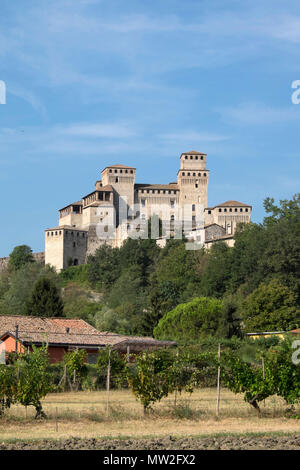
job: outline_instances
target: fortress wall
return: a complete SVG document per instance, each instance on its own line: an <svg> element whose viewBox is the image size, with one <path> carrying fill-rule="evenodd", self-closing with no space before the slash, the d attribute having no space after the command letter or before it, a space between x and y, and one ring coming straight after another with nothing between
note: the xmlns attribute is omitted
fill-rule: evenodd
<svg viewBox="0 0 300 470"><path fill-rule="evenodd" d="M36 262L44 264L45 260L45 253L43 252L36 252L38 253L33 253L33 257ZM9 258L10 257L3 257L5 258L0 258L0 274L6 270L8 266Z"/></svg>

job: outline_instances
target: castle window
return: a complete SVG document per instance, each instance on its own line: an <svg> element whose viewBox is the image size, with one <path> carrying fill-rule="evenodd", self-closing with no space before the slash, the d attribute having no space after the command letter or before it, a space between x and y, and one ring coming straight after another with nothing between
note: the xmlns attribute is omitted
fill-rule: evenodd
<svg viewBox="0 0 300 470"><path fill-rule="evenodd" d="M211 214L211 210L208 210L208 214Z"/></svg>
<svg viewBox="0 0 300 470"><path fill-rule="evenodd" d="M174 208L175 202L176 201L172 200L170 202L171 208Z"/></svg>
<svg viewBox="0 0 300 470"><path fill-rule="evenodd" d="M229 212L232 212L232 208L231 209L230 207Z"/></svg>
<svg viewBox="0 0 300 470"><path fill-rule="evenodd" d="M201 177L201 173L198 173L198 176Z"/></svg>
<svg viewBox="0 0 300 470"><path fill-rule="evenodd" d="M112 170L110 168L109 173L112 173Z"/></svg>
<svg viewBox="0 0 300 470"><path fill-rule="evenodd" d="M222 209L219 208L218 211L221 212L222 212Z"/></svg>
<svg viewBox="0 0 300 470"><path fill-rule="evenodd" d="M243 212L243 210L244 209L240 208L240 212Z"/></svg>
<svg viewBox="0 0 300 470"><path fill-rule="evenodd" d="M163 190L163 194L167 193L165 192L167 191Z"/></svg>
<svg viewBox="0 0 300 470"><path fill-rule="evenodd" d="M120 182L119 181L118 177L116 177L115 180L116 183Z"/></svg>
<svg viewBox="0 0 300 470"><path fill-rule="evenodd" d="M150 192L150 190L147 190L148 195Z"/></svg>
<svg viewBox="0 0 300 470"><path fill-rule="evenodd" d="M224 208L224 212L227 212L227 208Z"/></svg>
<svg viewBox="0 0 300 470"><path fill-rule="evenodd" d="M187 176L190 176L190 173L188 171Z"/></svg>
<svg viewBox="0 0 300 470"><path fill-rule="evenodd" d="M203 160L203 156L199 157L202 159L200 160Z"/></svg>
<svg viewBox="0 0 300 470"><path fill-rule="evenodd" d="M127 168L125 171L126 175L128 172Z"/></svg>
<svg viewBox="0 0 300 470"><path fill-rule="evenodd" d="M196 176L196 173L193 173L193 176Z"/></svg>
<svg viewBox="0 0 300 470"><path fill-rule="evenodd" d="M144 208L145 204L145 199L142 199L141 202L141 203Z"/></svg>
<svg viewBox="0 0 300 470"><path fill-rule="evenodd" d="M192 154L190 157L190 160L194 159L193 158Z"/></svg>
<svg viewBox="0 0 300 470"><path fill-rule="evenodd" d="M195 159L198 160L198 156L195 156Z"/></svg>
<svg viewBox="0 0 300 470"><path fill-rule="evenodd" d="M74 264L73 262L74 266L76 266L78 265L78 259L74 259Z"/></svg>
<svg viewBox="0 0 300 470"><path fill-rule="evenodd" d="M57 230L55 233L56 237L57 235Z"/></svg>
<svg viewBox="0 0 300 470"><path fill-rule="evenodd" d="M174 221L175 220L175 216L173 215L171 215L170 220L170 221Z"/></svg>
<svg viewBox="0 0 300 470"><path fill-rule="evenodd" d="M73 246L75 249L76 245L76 242L73 242Z"/></svg>
<svg viewBox="0 0 300 470"><path fill-rule="evenodd" d="M48 237L50 234L50 232L48 232L47 235Z"/></svg>
<svg viewBox="0 0 300 470"><path fill-rule="evenodd" d="M83 239L85 236L85 234L83 232L82 235Z"/></svg>
<svg viewBox="0 0 300 470"><path fill-rule="evenodd" d="M105 201L109 201L110 197L110 193L105 193Z"/></svg>
<svg viewBox="0 0 300 470"><path fill-rule="evenodd" d="M104 232L108 232L108 226L106 226L108 225L104 226Z"/></svg>
<svg viewBox="0 0 300 470"><path fill-rule="evenodd" d="M198 184L195 184L195 188L198 188Z"/></svg>
<svg viewBox="0 0 300 470"><path fill-rule="evenodd" d="M122 173L123 172L121 168L120 173Z"/></svg>
<svg viewBox="0 0 300 470"><path fill-rule="evenodd" d="M245 211L248 212L248 208L246 208Z"/></svg>
<svg viewBox="0 0 300 470"><path fill-rule="evenodd" d="M77 232L77 236L78 238L80 234L78 233L80 232Z"/></svg>
<svg viewBox="0 0 300 470"><path fill-rule="evenodd" d="M133 170L130 170L130 173L133 174Z"/></svg>
<svg viewBox="0 0 300 470"><path fill-rule="evenodd" d="M115 168L114 173L117 173L117 170Z"/></svg>
<svg viewBox="0 0 300 470"><path fill-rule="evenodd" d="M182 172L182 176L185 176L185 174L186 173Z"/></svg>
<svg viewBox="0 0 300 470"><path fill-rule="evenodd" d="M185 159L188 159L188 156L185 156Z"/></svg>
<svg viewBox="0 0 300 470"><path fill-rule="evenodd" d="M205 173L202 175L205 177L208 175Z"/></svg>
<svg viewBox="0 0 300 470"><path fill-rule="evenodd" d="M192 211L195 211L195 204L193 204L192 207Z"/></svg>
<svg viewBox="0 0 300 470"><path fill-rule="evenodd" d="M168 190L168 193L171 194L171 190Z"/></svg>

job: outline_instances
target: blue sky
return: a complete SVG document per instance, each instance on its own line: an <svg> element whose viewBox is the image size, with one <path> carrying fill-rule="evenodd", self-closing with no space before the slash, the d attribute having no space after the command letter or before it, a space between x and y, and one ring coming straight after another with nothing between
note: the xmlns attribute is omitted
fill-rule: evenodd
<svg viewBox="0 0 300 470"><path fill-rule="evenodd" d="M122 163L137 167L137 182L167 183L176 180L180 153L194 149L208 154L208 167L211 171L208 198L209 206L231 199L253 204L253 221L260 222L264 216L263 199L268 196L278 199L288 199L299 190L300 171L299 150L300 106L292 103L292 82L300 79L300 5L298 0L230 1L216 0L22 0L0 0L0 80L5 81L7 89L6 105L0 105L0 169L1 207L0 256L7 256L17 244L28 244L35 252L44 250L44 229L58 224L58 209L90 192L104 167L109 164Z"/></svg>

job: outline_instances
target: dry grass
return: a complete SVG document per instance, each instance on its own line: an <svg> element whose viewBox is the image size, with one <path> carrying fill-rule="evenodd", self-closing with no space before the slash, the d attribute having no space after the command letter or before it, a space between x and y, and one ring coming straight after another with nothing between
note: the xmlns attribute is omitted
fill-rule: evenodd
<svg viewBox="0 0 300 470"><path fill-rule="evenodd" d="M261 404L262 416L258 417L256 411L245 403L242 396L233 394L225 389L221 391L220 416L216 419L216 390L210 389L202 389L190 395L185 393L177 398L177 407L174 409L174 394L155 405L153 413L144 417L142 408L130 391L111 391L110 398L110 410L109 417L106 416L106 391L50 394L43 401L43 407L49 419L42 421L34 421L34 409L20 406L13 406L0 421L0 440L15 439L66 438L71 436L86 437L132 437L194 436L224 433L289 432L297 432L299 428L299 421L291 418L283 400L275 397L266 400L265 405ZM58 431L56 429L56 409L57 413Z"/></svg>

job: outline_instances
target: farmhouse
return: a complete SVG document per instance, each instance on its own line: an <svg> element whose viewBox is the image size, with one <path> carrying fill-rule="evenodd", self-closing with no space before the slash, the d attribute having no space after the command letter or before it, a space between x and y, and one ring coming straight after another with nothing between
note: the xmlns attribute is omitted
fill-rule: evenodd
<svg viewBox="0 0 300 470"><path fill-rule="evenodd" d="M108 346L123 353L138 353L145 350L174 346L177 343L169 341L158 341L149 337L140 337L126 336L108 332L101 332L81 319L53 318L32 317L24 316L0 316L0 340L1 346L5 351L6 355L11 352L21 352L32 349L32 345L39 346L47 343L51 363L53 363L61 361L65 353L77 349L85 349L87 353L87 360L90 364L95 362L99 350Z"/></svg>

